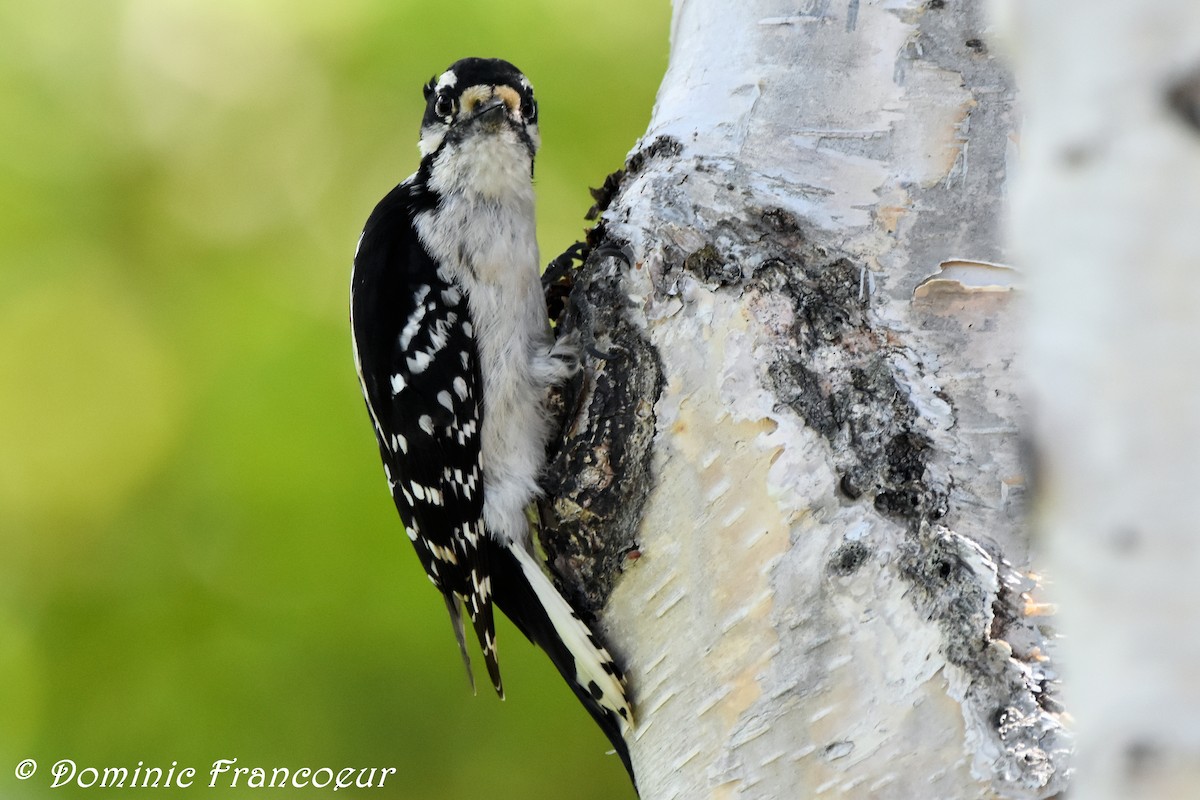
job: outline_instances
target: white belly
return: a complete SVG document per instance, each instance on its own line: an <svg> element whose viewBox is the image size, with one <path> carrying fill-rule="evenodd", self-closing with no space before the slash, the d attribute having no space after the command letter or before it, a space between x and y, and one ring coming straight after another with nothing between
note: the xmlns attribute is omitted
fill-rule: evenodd
<svg viewBox="0 0 1200 800"><path fill-rule="evenodd" d="M545 407L546 383L534 370L534 361L545 358L552 339L544 306L534 222L532 188L526 178L524 190L511 193L503 200L479 197L444 200L437 211L419 215L415 225L424 244L463 289L471 311L483 381L482 465L484 480L484 521L494 536L528 544L528 526L523 510L537 494L549 428Z"/></svg>

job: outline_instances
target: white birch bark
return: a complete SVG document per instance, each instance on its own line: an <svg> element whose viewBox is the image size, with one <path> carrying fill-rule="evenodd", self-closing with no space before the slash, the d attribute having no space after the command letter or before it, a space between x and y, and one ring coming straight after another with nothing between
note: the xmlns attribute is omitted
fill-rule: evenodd
<svg viewBox="0 0 1200 800"><path fill-rule="evenodd" d="M1102 10L1078 0L1049 3L1023 0L1004 4L1028 113L1024 158L1015 205L1015 229L1033 284L1029 341L1041 456L1039 527L1051 542L1056 599L1061 600L1070 703L1079 725L1079 796L1089 800L1200 797L1200 522L1190 501L1200 483L1200 248L1200 5L1190 0L1107 3Z"/></svg>
<svg viewBox="0 0 1200 800"><path fill-rule="evenodd" d="M614 649L627 664L639 725L630 748L642 798L947 798L1050 797L1065 788L1069 748L1029 565L1012 301L1016 280L998 231L1014 139L1012 80L991 56L980 2L820 0L676 0L670 63L648 131L604 216L603 236L581 273L575 322L593 344L589 381L567 438L581 447L555 464L577 481L549 491L559 521L573 528L574 545L547 547L560 572L584 586L613 563L613 529L624 527L634 553L610 595L593 596ZM649 466L649 493L628 490ZM603 503L625 485L621 502Z"/></svg>

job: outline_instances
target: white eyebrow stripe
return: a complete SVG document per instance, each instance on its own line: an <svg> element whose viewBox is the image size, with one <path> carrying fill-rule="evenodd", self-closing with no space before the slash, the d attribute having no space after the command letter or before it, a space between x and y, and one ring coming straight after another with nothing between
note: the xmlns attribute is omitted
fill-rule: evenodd
<svg viewBox="0 0 1200 800"><path fill-rule="evenodd" d="M438 92L446 88L452 88L456 86L459 79L453 70L446 70L439 78L435 88Z"/></svg>

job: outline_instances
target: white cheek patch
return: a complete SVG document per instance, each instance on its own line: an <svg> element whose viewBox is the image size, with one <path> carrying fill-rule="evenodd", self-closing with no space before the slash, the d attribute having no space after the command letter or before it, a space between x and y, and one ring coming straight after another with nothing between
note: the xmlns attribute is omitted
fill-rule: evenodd
<svg viewBox="0 0 1200 800"><path fill-rule="evenodd" d="M422 157L424 157L436 151L441 145L447 133L449 127L446 123L436 122L422 127L421 134L418 144L419 151Z"/></svg>

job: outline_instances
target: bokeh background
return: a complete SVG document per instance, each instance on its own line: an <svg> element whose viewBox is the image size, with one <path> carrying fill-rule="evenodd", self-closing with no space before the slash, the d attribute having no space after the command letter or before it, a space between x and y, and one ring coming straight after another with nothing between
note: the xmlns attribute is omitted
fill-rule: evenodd
<svg viewBox="0 0 1200 800"><path fill-rule="evenodd" d="M441 599L426 582L392 508L353 372L345 309L350 259L362 223L377 200L416 167L422 83L463 55L502 55L527 72L539 93L543 147L536 174L544 261L580 237L592 187L618 166L645 128L668 53L668 0L449 2L377 0L13 0L0 4L0 797L78 797L103 790L49 790L48 767L62 757L86 766L192 765L202 772L217 758L237 758L239 766L396 767L385 789L345 791L342 796L388 798L633 798L619 760L545 659L505 622L499 634L509 700L469 692ZM155 790L155 797L262 796L264 791L209 790ZM13 768L26 757L41 764L33 780L17 782ZM271 797L322 795L311 790L270 789Z"/></svg>

